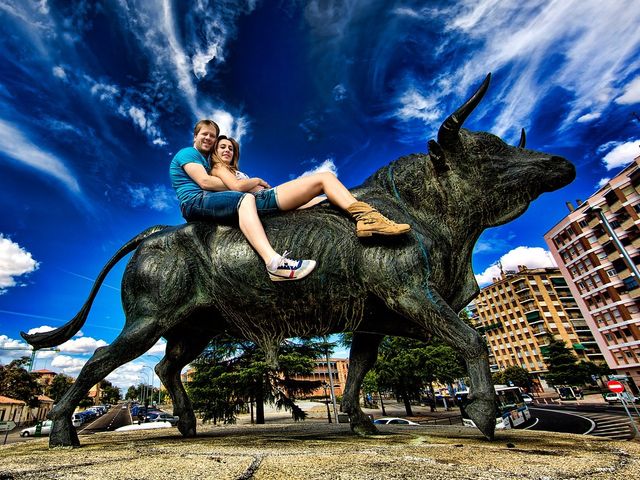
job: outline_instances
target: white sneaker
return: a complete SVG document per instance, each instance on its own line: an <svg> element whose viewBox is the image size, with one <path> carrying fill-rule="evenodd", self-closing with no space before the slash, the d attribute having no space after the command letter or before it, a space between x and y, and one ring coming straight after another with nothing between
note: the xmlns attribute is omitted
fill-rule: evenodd
<svg viewBox="0 0 640 480"><path fill-rule="evenodd" d="M267 269L270 279L275 282L282 281L298 280L304 278L313 271L316 265L316 261L312 260L297 260L286 258L287 252L285 252L275 270Z"/></svg>

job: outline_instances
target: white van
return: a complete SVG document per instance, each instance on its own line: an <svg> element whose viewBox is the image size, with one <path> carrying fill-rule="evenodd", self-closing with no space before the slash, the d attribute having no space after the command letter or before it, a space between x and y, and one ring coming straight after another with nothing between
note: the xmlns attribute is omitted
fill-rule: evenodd
<svg viewBox="0 0 640 480"><path fill-rule="evenodd" d="M76 413L72 415L72 423L74 427L78 427L82 425L83 423L83 417L78 413Z"/></svg>

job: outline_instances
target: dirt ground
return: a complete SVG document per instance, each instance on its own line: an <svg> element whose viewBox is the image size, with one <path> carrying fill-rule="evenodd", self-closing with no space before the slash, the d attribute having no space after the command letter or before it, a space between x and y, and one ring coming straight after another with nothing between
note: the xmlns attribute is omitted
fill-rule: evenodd
<svg viewBox="0 0 640 480"><path fill-rule="evenodd" d="M476 429L456 426L381 426L379 435L364 438L353 436L348 425L313 422L287 423L289 424L203 426L197 438L183 439L175 428L160 430L125 433L108 432L81 437L82 447L75 449L68 448L48 449L46 438L0 447L0 479L209 479L221 480L230 479L447 479L588 479L640 478L640 443L604 441L595 437L523 431L500 431L493 442L485 441Z"/></svg>

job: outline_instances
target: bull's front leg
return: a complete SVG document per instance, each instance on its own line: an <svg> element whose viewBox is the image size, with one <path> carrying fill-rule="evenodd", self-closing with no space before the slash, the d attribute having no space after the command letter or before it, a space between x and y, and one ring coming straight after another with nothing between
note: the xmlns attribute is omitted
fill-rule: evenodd
<svg viewBox="0 0 640 480"><path fill-rule="evenodd" d="M466 363L471 382L469 398L470 402L465 409L471 419L487 439L493 439L495 430L496 406L494 389L490 372L487 346L479 333L464 322L458 316L437 292L427 290L421 285L388 300L389 307L417 323L427 331L440 338L455 349L461 351Z"/></svg>
<svg viewBox="0 0 640 480"><path fill-rule="evenodd" d="M363 412L360 407L359 400L359 395L363 380L368 371L372 368L377 358L378 348L383 338L382 335L354 332L349 359L349 370L344 393L341 404L341 411L349 414L351 429L359 435L368 435L378 433L378 431L372 422Z"/></svg>

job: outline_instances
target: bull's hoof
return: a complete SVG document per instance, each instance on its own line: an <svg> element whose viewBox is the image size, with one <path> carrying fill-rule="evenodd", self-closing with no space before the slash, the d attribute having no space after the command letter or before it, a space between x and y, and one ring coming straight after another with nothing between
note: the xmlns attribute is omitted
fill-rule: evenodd
<svg viewBox="0 0 640 480"><path fill-rule="evenodd" d="M360 436L366 436L375 435L379 433L379 431L371 421L367 419L366 421L362 421L357 423L351 423L351 430L355 433Z"/></svg>
<svg viewBox="0 0 640 480"><path fill-rule="evenodd" d="M472 400L469 404L464 407L471 420L475 423L477 427L488 440L493 440L494 438L496 421L496 407L494 397L490 396L482 397L478 396Z"/></svg>
<svg viewBox="0 0 640 480"><path fill-rule="evenodd" d="M49 440L49 448L64 447L71 447L76 448L80 446L79 438L75 429L70 422L66 422L63 420L54 421L53 427L50 433Z"/></svg>

